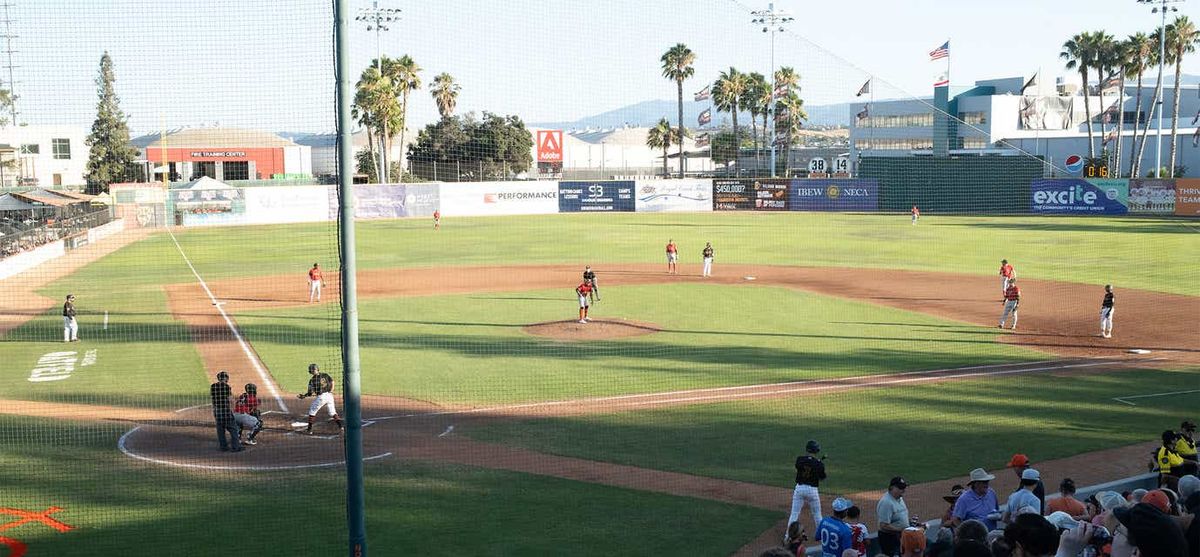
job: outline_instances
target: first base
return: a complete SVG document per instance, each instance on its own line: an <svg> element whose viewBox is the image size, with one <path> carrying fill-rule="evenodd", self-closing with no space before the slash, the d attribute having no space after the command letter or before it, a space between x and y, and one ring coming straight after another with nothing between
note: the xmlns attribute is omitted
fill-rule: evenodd
<svg viewBox="0 0 1200 557"><path fill-rule="evenodd" d="M1152 352L1150 350L1142 349L1131 349L1127 351L1127 352L1131 354L1148 354Z"/></svg>

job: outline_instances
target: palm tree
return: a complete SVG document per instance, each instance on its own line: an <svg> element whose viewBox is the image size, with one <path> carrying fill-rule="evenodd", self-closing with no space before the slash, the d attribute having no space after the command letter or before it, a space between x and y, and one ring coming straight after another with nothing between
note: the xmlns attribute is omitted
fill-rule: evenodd
<svg viewBox="0 0 1200 557"><path fill-rule="evenodd" d="M1167 61L1175 63L1175 71L1171 137L1171 145L1168 169L1169 177L1174 178L1177 156L1178 138L1179 109L1181 93L1181 69L1184 55L1196 52L1196 45L1200 43L1200 32L1187 16L1178 16L1167 28L1166 37Z"/></svg>
<svg viewBox="0 0 1200 557"><path fill-rule="evenodd" d="M1147 114L1146 120L1139 143L1136 156L1136 164L1138 168L1136 173L1131 174L1131 177L1137 178L1141 173L1143 156L1147 141L1150 126L1155 107L1157 107L1162 95L1162 80L1156 80L1156 84L1153 96L1150 103L1150 110ZM1159 64L1159 50L1153 46L1158 43L1164 32L1164 28L1160 27L1154 31L1150 38L1151 47L1145 61L1147 69ZM1161 113L1161 107L1157 108Z"/></svg>
<svg viewBox="0 0 1200 557"><path fill-rule="evenodd" d="M798 94L799 84L801 77L792 67L785 66L776 70L774 77L774 88L782 88L784 91L783 98L788 98L794 96L801 105L803 100L799 100ZM787 154L790 154L791 142L791 128L788 128L788 150ZM774 125L777 134L780 126L777 120ZM799 119L792 122L797 126L799 123ZM779 101L776 101L776 109L778 112ZM785 158L785 168L789 160ZM778 119L778 114L772 116ZM802 118L807 119L806 114Z"/></svg>
<svg viewBox="0 0 1200 557"><path fill-rule="evenodd" d="M759 114L766 114L768 105L762 102L763 98L769 99L769 87L764 76L756 71L746 75L746 86L739 100L739 105L743 107L749 111L752 119L752 133L756 162L759 158L759 137L757 125L757 118Z"/></svg>
<svg viewBox="0 0 1200 557"><path fill-rule="evenodd" d="M786 139L786 144L783 158L785 171L790 163L790 152L793 144L794 134L801 129L802 122L808 118L803 108L803 101L798 94L792 92L777 101L774 115L776 130L783 129Z"/></svg>
<svg viewBox="0 0 1200 557"><path fill-rule="evenodd" d="M1090 112L1089 69L1095 63L1097 56L1096 41L1096 33L1083 32L1076 35L1064 43L1059 57L1066 60L1065 69L1078 69L1082 80L1082 88L1085 104L1085 117L1088 139L1089 158L1095 158L1095 148L1093 140L1093 129Z"/></svg>
<svg viewBox="0 0 1200 557"><path fill-rule="evenodd" d="M662 66L662 76L677 83L678 104L678 123L680 136L684 135L683 109L682 105L683 101L683 81L695 75L693 65L697 57L684 43L678 43L669 49L660 59ZM679 147L680 166L679 177L683 178L684 174L683 153L683 146L681 141Z"/></svg>
<svg viewBox="0 0 1200 557"><path fill-rule="evenodd" d="M1125 67L1126 77L1132 77L1136 76L1137 84L1135 99L1135 115L1133 140L1130 150L1130 177L1137 177L1140 159L1134 157L1138 150L1137 143L1138 120L1142 111L1140 102L1143 88L1143 76L1148 65L1153 47L1149 37L1143 33L1137 33L1128 37L1125 42ZM1121 176L1119 160L1117 176Z"/></svg>
<svg viewBox="0 0 1200 557"><path fill-rule="evenodd" d="M740 101L748 83L747 76L731 66L726 72L722 72L713 86L713 100L718 110L731 111L732 117L735 146L739 153L741 146L738 128L738 114L740 107Z"/></svg>
<svg viewBox="0 0 1200 557"><path fill-rule="evenodd" d="M1098 151L1103 155L1107 151L1106 140L1108 132L1107 128L1111 118L1104 94L1106 87L1110 80L1123 74L1122 66L1123 46L1121 42L1115 40L1113 36L1101 31L1095 33L1096 56L1095 61L1099 83L1098 92L1101 103L1102 116L1101 121L1100 139L1101 147ZM1117 98L1113 105L1121 114L1123 103L1123 82L1121 82ZM1117 146L1120 146L1118 126Z"/></svg>
<svg viewBox="0 0 1200 557"><path fill-rule="evenodd" d="M457 96L461 88L454 80L450 74L443 72L434 78L430 91L433 98L437 106L440 116L443 120L447 119L452 115L456 105Z"/></svg>
<svg viewBox="0 0 1200 557"><path fill-rule="evenodd" d="M399 116L400 153L402 157L405 149L405 136L407 125L407 109L409 94L421 87L421 81L419 75L421 69L409 55L404 55L397 59L389 59L385 57L383 61L383 74L391 80L395 92L400 96ZM389 146L391 138L396 134L393 130L386 139Z"/></svg>
<svg viewBox="0 0 1200 557"><path fill-rule="evenodd" d="M390 82L381 75L374 64L364 70L356 86L356 92L351 115L364 126L368 135L369 148L374 159L375 148L374 137L382 138L385 134L389 123L394 123L398 114L398 109ZM377 178L381 179L385 176L382 159L377 159Z"/></svg>
<svg viewBox="0 0 1200 557"><path fill-rule="evenodd" d="M663 176L668 177L668 149L673 143L678 134L677 130L673 129L666 117L662 117L654 127L650 128L646 142L647 146L653 149L661 149L663 154Z"/></svg>

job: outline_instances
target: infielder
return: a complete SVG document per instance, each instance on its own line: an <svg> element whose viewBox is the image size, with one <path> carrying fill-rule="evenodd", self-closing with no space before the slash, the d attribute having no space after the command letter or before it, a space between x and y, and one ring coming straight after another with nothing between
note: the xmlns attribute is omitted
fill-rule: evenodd
<svg viewBox="0 0 1200 557"><path fill-rule="evenodd" d="M998 327L1002 329L1004 328L1010 314L1012 318L1012 330L1017 329L1018 311L1020 300L1020 291L1017 285L1015 277L1008 279L1008 285L1004 294L1004 309Z"/></svg>
<svg viewBox="0 0 1200 557"><path fill-rule="evenodd" d="M592 286L591 297L593 302L597 302L600 301L600 297L598 289L598 285L595 272L591 268L590 266L586 266L582 277L585 282L589 282Z"/></svg>
<svg viewBox="0 0 1200 557"><path fill-rule="evenodd" d="M590 305L589 300L589 295L593 289L591 281L585 279L583 283L576 288L576 293L578 296L580 306L579 313L579 323L585 323L589 322L588 317L588 310Z"/></svg>
<svg viewBox="0 0 1200 557"><path fill-rule="evenodd" d="M703 262L703 266L702 277L711 277L711 271L714 252L710 242L706 242L706 245L702 252Z"/></svg>
<svg viewBox="0 0 1200 557"><path fill-rule="evenodd" d="M1009 284L1015 277L1015 271L1012 265L1010 265L1006 259L1002 259L999 274L1002 279L1002 294L1008 290Z"/></svg>
<svg viewBox="0 0 1200 557"><path fill-rule="evenodd" d="M64 303L62 312L63 318L63 338L65 343L78 341L78 327L76 319L76 311L74 303L76 297L72 294L68 294Z"/></svg>
<svg viewBox="0 0 1200 557"><path fill-rule="evenodd" d="M328 407L328 412L341 431L344 431L344 427L336 410L333 394L334 382L331 376L320 371L317 363L311 363L308 368L311 377L308 383L308 389L306 393L298 395L299 400L311 396L316 396L308 412L306 434L312 435L315 418L322 407Z"/></svg>
<svg viewBox="0 0 1200 557"><path fill-rule="evenodd" d="M321 270L318 263L314 263L313 267L308 272L309 296L309 303L313 303L314 299L319 302L321 298L321 290L324 285L324 283Z"/></svg>
<svg viewBox="0 0 1200 557"><path fill-rule="evenodd" d="M1100 311L1101 336L1104 338L1111 338L1113 325L1114 299L1113 286L1109 284L1105 286L1105 293Z"/></svg>
<svg viewBox="0 0 1200 557"><path fill-rule="evenodd" d="M233 415L235 421L239 426L238 438L241 442L241 433L247 429L251 429L245 444L250 445L256 445L255 437L263 429L263 422L259 408L259 402L257 398L257 388L255 384L249 383L244 386L244 393L238 396L234 404Z"/></svg>
<svg viewBox="0 0 1200 557"><path fill-rule="evenodd" d="M678 258L677 247L672 238L668 242L666 246L666 254L668 266L668 274L677 274L677 260Z"/></svg>

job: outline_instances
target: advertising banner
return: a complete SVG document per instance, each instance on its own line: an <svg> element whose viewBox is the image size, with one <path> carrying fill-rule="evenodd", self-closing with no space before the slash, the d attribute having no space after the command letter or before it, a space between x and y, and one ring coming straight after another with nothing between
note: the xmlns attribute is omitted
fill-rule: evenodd
<svg viewBox="0 0 1200 557"><path fill-rule="evenodd" d="M355 215L358 220L430 216L439 205L439 184L429 183L425 184L385 184L355 185L353 190L356 202ZM327 208L329 220L336 220L340 209L338 203L336 187L328 190Z"/></svg>
<svg viewBox="0 0 1200 557"><path fill-rule="evenodd" d="M439 198L437 202L443 216L485 216L543 214L553 214L559 212L558 199L558 181L499 181L497 182L449 182L440 184L438 192Z"/></svg>
<svg viewBox="0 0 1200 557"><path fill-rule="evenodd" d="M754 193L752 181L737 179L714 179L713 184L713 211L727 211L750 210L754 208Z"/></svg>
<svg viewBox="0 0 1200 557"><path fill-rule="evenodd" d="M1128 205L1129 179L1101 178L1088 178L1087 181L1104 192L1106 199L1117 203L1126 208L1122 213L1128 213Z"/></svg>
<svg viewBox="0 0 1200 557"><path fill-rule="evenodd" d="M636 207L634 181L561 181L558 187L558 206L559 212L633 212Z"/></svg>
<svg viewBox="0 0 1200 557"><path fill-rule="evenodd" d="M552 163L561 163L563 160L563 130L538 130L536 133L536 142L537 162Z"/></svg>
<svg viewBox="0 0 1200 557"><path fill-rule="evenodd" d="M1200 179L1177 179L1175 185L1176 198L1175 201L1175 214L1181 216L1200 217Z"/></svg>
<svg viewBox="0 0 1200 557"><path fill-rule="evenodd" d="M713 207L712 180L682 179L684 180L641 180L637 181L636 211L641 212L698 211L711 211Z"/></svg>
<svg viewBox="0 0 1200 557"><path fill-rule="evenodd" d="M1130 181L1128 207L1130 213L1174 214L1175 210L1175 203L1176 197L1174 180L1139 179Z"/></svg>
<svg viewBox="0 0 1200 557"><path fill-rule="evenodd" d="M266 224L329 221L329 202L331 186L286 186L272 187L264 186L245 189L245 206L246 214L244 222L248 224Z"/></svg>
<svg viewBox="0 0 1200 557"><path fill-rule="evenodd" d="M185 226L228 225L244 224L245 202L243 188L219 188L217 189L186 189L170 190L168 194L175 216L175 224Z"/></svg>
<svg viewBox="0 0 1200 557"><path fill-rule="evenodd" d="M1125 187L1122 180L1097 180L1106 184L1101 186L1080 178L1064 178L1060 179L1039 179L1031 182L1031 213L1082 214L1105 215L1124 214L1128 211L1120 198Z"/></svg>
<svg viewBox="0 0 1200 557"><path fill-rule="evenodd" d="M760 211L783 211L788 210L789 187L792 180L784 179L759 179L753 181L752 186L754 198L753 210Z"/></svg>
<svg viewBox="0 0 1200 557"><path fill-rule="evenodd" d="M802 179L791 181L789 193L789 209L795 211L876 211L878 207L878 184L876 180L858 179Z"/></svg>

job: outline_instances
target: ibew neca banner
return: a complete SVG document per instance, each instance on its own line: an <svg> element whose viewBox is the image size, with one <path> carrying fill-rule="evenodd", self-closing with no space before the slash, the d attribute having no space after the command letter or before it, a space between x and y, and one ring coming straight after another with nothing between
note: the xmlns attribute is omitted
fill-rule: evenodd
<svg viewBox="0 0 1200 557"><path fill-rule="evenodd" d="M1097 183L1093 183L1081 178L1064 178L1060 179L1042 179L1031 181L1031 212L1036 213L1083 214L1110 215L1127 213L1126 199L1128 194L1128 183L1123 180L1107 180Z"/></svg>
<svg viewBox="0 0 1200 557"><path fill-rule="evenodd" d="M558 200L560 212L635 212L635 181L560 181L559 185Z"/></svg>
<svg viewBox="0 0 1200 557"><path fill-rule="evenodd" d="M788 209L795 211L876 211L878 207L878 184L877 180L857 179L798 179L791 182L788 198Z"/></svg>

